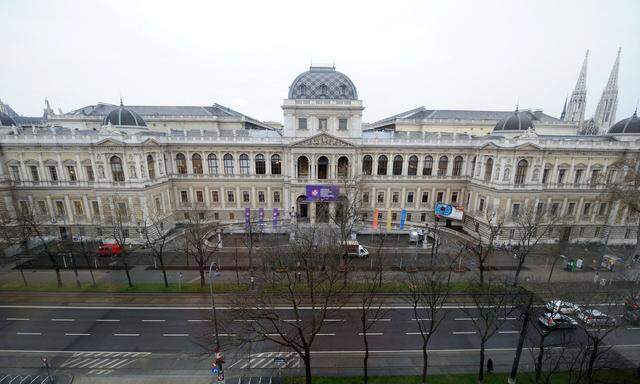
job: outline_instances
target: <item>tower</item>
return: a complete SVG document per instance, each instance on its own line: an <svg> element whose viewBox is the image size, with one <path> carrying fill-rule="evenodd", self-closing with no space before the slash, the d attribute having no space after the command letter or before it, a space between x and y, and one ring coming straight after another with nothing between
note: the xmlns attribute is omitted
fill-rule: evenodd
<svg viewBox="0 0 640 384"><path fill-rule="evenodd" d="M581 126L584 119L584 116L586 104L586 86L587 66L589 50L587 50L575 88L571 95L564 119L566 121L575 123L579 126Z"/></svg>
<svg viewBox="0 0 640 384"><path fill-rule="evenodd" d="M618 94L618 79L620 55L621 49L619 48L616 58L607 83L603 91L595 112L594 119L596 127L601 133L606 132L611 125L615 122L615 117L617 108Z"/></svg>

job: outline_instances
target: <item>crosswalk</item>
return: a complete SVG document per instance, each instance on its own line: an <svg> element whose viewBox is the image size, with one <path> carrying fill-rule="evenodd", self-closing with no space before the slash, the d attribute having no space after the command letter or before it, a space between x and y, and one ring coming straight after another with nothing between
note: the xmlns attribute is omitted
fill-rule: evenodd
<svg viewBox="0 0 640 384"><path fill-rule="evenodd" d="M11 384L15 383L28 384L43 384L48 383L48 375L30 375L26 374L24 375L8 374L4 374L0 373L0 384Z"/></svg>
<svg viewBox="0 0 640 384"><path fill-rule="evenodd" d="M76 352L59 366L60 368L73 369L88 369L87 375L107 375L118 369L124 368L139 359L147 356L151 354L150 352Z"/></svg>
<svg viewBox="0 0 640 384"><path fill-rule="evenodd" d="M301 358L294 352L263 352L261 353L252 354L249 358L242 358L230 365L228 368L245 369L275 369L280 368L284 369L293 368L300 368L301 364ZM274 361L276 357L284 358L284 362L279 365Z"/></svg>

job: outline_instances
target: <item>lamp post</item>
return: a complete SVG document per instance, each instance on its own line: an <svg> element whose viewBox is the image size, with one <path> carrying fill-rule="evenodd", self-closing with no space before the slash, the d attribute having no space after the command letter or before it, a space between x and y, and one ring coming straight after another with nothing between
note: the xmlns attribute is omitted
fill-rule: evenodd
<svg viewBox="0 0 640 384"><path fill-rule="evenodd" d="M212 270L213 268L214 262L212 261L209 267L210 296L211 300L211 307L214 325L214 330L216 342L216 346L219 350L220 346L218 328L217 318L215 305L213 291L213 286L212 288L213 280Z"/></svg>

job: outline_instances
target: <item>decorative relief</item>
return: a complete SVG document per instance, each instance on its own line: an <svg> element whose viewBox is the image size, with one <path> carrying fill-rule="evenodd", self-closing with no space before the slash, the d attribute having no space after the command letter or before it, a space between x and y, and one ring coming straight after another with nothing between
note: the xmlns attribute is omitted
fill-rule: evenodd
<svg viewBox="0 0 640 384"><path fill-rule="evenodd" d="M315 136L308 139L295 144L295 146L313 146L336 147L351 147L353 146L349 143L326 134L322 134Z"/></svg>

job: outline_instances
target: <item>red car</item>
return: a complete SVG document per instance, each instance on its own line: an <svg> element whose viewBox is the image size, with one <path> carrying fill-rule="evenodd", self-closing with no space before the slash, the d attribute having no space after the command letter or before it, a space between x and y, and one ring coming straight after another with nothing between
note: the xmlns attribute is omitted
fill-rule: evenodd
<svg viewBox="0 0 640 384"><path fill-rule="evenodd" d="M118 244L111 244L107 243L100 246L96 252L97 255L103 257L108 257L119 256L122 252L122 247Z"/></svg>

